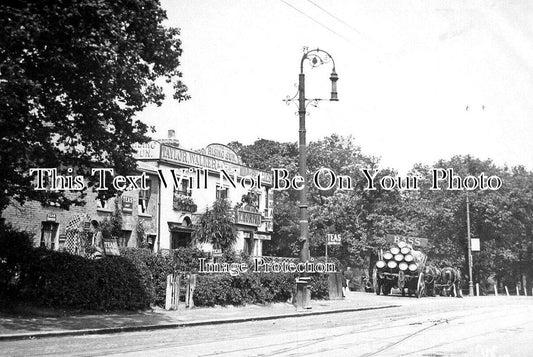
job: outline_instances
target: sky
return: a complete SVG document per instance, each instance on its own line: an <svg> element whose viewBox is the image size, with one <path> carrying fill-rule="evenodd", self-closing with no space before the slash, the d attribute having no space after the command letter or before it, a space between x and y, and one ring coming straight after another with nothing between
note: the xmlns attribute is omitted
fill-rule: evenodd
<svg viewBox="0 0 533 357"><path fill-rule="evenodd" d="M440 159L469 154L482 159L490 159L499 165L521 165L533 170L533 20L533 1L429 1L368 0L364 1L276 0L163 0L162 5L168 16L166 25L180 28L183 52L181 69L192 99L180 103L172 99L171 88L166 88L167 98L161 106L150 105L138 115L139 119L156 128L155 138L165 138L169 129L174 129L182 147L199 149L211 143L227 143L234 140L248 145L261 138L284 142L298 142L298 120L296 104L286 104L283 99L294 96L304 47L324 49L334 59L338 76L338 102L323 101L316 107L309 107L306 125L308 140L316 140L332 134L351 135L365 154L380 157L381 165L405 173L416 163L431 164ZM314 69L304 63L307 98L329 98L331 62Z"/></svg>

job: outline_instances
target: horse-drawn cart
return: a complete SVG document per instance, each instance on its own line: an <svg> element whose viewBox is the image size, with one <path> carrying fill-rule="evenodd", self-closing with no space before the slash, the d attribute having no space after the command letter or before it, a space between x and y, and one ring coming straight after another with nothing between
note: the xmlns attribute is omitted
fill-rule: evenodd
<svg viewBox="0 0 533 357"><path fill-rule="evenodd" d="M384 296L390 294L393 288L400 290L403 297L406 293L410 296L414 294L417 298L421 297L425 291L424 268L427 258L425 254L412 248L404 242L400 242L395 244L387 251L379 255L379 259L374 267L373 276L374 290L378 296L382 292Z"/></svg>

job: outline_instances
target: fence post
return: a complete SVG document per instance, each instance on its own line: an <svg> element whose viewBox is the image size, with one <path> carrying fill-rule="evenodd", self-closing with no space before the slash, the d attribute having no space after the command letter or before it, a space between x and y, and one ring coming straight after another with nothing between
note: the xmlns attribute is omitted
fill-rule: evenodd
<svg viewBox="0 0 533 357"><path fill-rule="evenodd" d="M479 289L479 283L476 283L476 293L478 297L480 296Z"/></svg>
<svg viewBox="0 0 533 357"><path fill-rule="evenodd" d="M180 292L179 288L180 282L180 278L179 274L174 276L173 287L172 285L173 291L173 296L172 309L174 310L178 310Z"/></svg>
<svg viewBox="0 0 533 357"><path fill-rule="evenodd" d="M515 286L517 295L518 297L520 295L518 286Z"/></svg>
<svg viewBox="0 0 533 357"><path fill-rule="evenodd" d="M195 274L189 274L189 277L186 289L186 307L190 308L194 307L194 299L193 301L194 292L196 284L196 279L197 275Z"/></svg>
<svg viewBox="0 0 533 357"><path fill-rule="evenodd" d="M527 291L525 283L523 287L524 295L527 296Z"/></svg>
<svg viewBox="0 0 533 357"><path fill-rule="evenodd" d="M509 287L505 286L506 295L509 296L509 293L508 288Z"/></svg>
<svg viewBox="0 0 533 357"><path fill-rule="evenodd" d="M165 302L165 308L166 310L170 310L171 309L172 299L172 275L167 275L166 297Z"/></svg>
<svg viewBox="0 0 533 357"><path fill-rule="evenodd" d="M497 285L495 283L494 288L495 296L499 296L498 295Z"/></svg>

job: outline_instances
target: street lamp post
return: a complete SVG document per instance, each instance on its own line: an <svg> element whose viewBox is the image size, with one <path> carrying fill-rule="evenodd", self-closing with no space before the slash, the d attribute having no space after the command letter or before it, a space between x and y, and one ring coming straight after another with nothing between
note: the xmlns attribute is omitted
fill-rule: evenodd
<svg viewBox="0 0 533 357"><path fill-rule="evenodd" d="M300 201L299 208L300 218L299 222L300 230L300 240L303 244L300 253L300 259L303 263L310 261L309 238L309 228L307 206L308 208L307 199L306 177L307 165L307 154L306 135L305 120L307 112L307 105L312 104L316 106L321 99L314 99L308 100L305 96L305 75L303 70L305 61L308 60L312 68L314 68L331 61L333 65L332 72L330 76L331 84L331 92L330 101L338 101L336 83L338 79L338 75L335 71L335 63L332 57L327 52L317 48L313 50L305 50L300 63L300 69L298 89L299 140L299 174L303 179L303 187L300 191L299 196ZM310 291L304 282L302 286L303 290L305 302L297 300L297 308L311 308L310 303ZM284 100L288 103L294 101L296 96Z"/></svg>

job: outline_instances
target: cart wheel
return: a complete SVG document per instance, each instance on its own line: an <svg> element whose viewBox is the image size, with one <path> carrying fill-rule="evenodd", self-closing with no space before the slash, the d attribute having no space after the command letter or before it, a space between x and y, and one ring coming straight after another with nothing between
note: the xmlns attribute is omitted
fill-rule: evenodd
<svg viewBox="0 0 533 357"><path fill-rule="evenodd" d="M425 284L424 277L423 273L420 273L419 276L418 280L417 289L415 293L416 297L419 298L423 295L425 288Z"/></svg>

